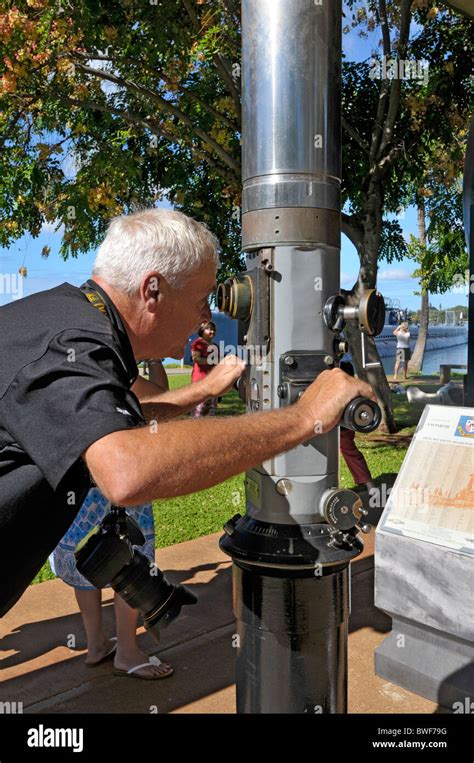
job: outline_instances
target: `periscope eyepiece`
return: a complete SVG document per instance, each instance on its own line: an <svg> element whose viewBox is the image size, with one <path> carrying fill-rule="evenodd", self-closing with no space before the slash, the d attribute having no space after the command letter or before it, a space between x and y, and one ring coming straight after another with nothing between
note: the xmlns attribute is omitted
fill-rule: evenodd
<svg viewBox="0 0 474 763"><path fill-rule="evenodd" d="M216 300L218 310L225 313L229 317L245 322L250 320L252 312L254 300L254 294L253 283L251 277L247 275L243 275L230 278L218 286Z"/></svg>

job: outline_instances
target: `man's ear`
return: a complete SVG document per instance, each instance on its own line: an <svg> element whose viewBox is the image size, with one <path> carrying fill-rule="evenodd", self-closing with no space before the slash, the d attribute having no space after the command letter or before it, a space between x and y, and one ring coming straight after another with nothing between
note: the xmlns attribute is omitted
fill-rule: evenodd
<svg viewBox="0 0 474 763"><path fill-rule="evenodd" d="M158 272L147 274L142 285L142 293L145 300L150 307L156 306L161 289L161 276Z"/></svg>

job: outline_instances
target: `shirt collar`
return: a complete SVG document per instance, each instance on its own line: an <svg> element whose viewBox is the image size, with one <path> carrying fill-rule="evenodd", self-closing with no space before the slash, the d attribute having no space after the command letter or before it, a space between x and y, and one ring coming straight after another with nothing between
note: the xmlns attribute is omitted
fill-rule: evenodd
<svg viewBox="0 0 474 763"><path fill-rule="evenodd" d="M138 369L128 335L124 327L122 319L113 302L104 290L92 279L88 279L86 283L89 287L97 291L102 298L109 314L111 321L119 337L121 346L123 350L123 359L125 363L130 380L131 385L135 382L138 376Z"/></svg>

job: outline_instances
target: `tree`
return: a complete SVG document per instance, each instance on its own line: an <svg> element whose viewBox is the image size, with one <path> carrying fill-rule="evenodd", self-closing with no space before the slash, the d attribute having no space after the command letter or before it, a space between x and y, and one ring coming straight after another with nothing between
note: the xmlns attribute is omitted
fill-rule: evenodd
<svg viewBox="0 0 474 763"><path fill-rule="evenodd" d="M445 168L445 155L440 145L436 159L426 177L424 186L419 189L416 196L418 209L418 239L412 236L408 248L409 255L419 264L413 275L420 280L422 303L420 322L420 329L410 365L411 371L421 371L428 333L429 315L429 301L428 296L430 289L440 294L446 291L454 285L467 286L468 280L468 255L464 248L464 233L461 221L462 217L460 186L461 165ZM426 232L426 210L428 214L429 226Z"/></svg>
<svg viewBox="0 0 474 763"><path fill-rule="evenodd" d="M344 182L344 197L347 213L343 215L343 230L357 249L360 261L358 280L346 296L348 303L356 305L364 289L375 288L378 260L384 258L389 262L403 257L408 251L398 221L388 220L386 214L397 212L401 205L412 203L433 156L433 147L443 144L448 155L458 154L459 146L452 140L461 125L467 125L469 110L469 68L465 64L472 24L448 11L440 12L429 0L400 0L396 2L372 0L362 7L356 0L349 0L349 7L353 9L352 26L360 28L361 35L380 27L383 60L347 65L344 70L343 109L343 127L348 137L343 152ZM369 380L376 392L384 414L384 428L394 432L396 427L392 414L388 385L382 366L365 371L360 364L360 334L348 323L347 332L360 375ZM369 338L367 355L370 363L380 362L374 339ZM418 64L425 59L429 68L429 76L418 77ZM414 21L423 26L418 34L410 36L411 25ZM438 240L443 246L448 239L442 235ZM453 264L459 273L459 262L453 258ZM438 251L438 263L442 256Z"/></svg>
<svg viewBox="0 0 474 763"><path fill-rule="evenodd" d="M410 360L410 371L415 372L421 372L425 353L428 335L429 315L429 291L422 282L421 289L421 305L418 335L413 354ZM423 266L423 260L426 255L426 225L424 200L421 197L418 206L418 240L416 243L412 240L412 244L417 246L416 258L420 263L422 269Z"/></svg>
<svg viewBox="0 0 474 763"><path fill-rule="evenodd" d="M240 185L240 105L239 82L231 67L239 57L237 2L210 0L200 9L193 0L172 0L135 4L130 0L99 1L93 0L19 0L5 3L7 9L0 21L1 46L0 147L8 148L0 156L1 186L0 244L7 245L27 231L36 237L44 221L64 224L61 253L65 259L98 245L109 217L121 212L157 202L165 194L175 206L208 223L219 237L224 253L224 271L240 268L240 224L238 212Z"/></svg>

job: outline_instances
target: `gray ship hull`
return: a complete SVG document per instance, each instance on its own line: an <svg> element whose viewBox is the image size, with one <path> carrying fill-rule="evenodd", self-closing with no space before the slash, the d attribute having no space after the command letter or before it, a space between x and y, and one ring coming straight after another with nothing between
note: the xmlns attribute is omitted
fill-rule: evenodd
<svg viewBox="0 0 474 763"><path fill-rule="evenodd" d="M428 334L426 351L437 350L464 344L467 342L468 336L467 326L437 326L433 325L428 327ZM395 326L391 325L385 325L381 334L375 338L377 348L381 358L395 355L396 349L396 336L392 335ZM411 339L410 344L411 351L413 352L418 335L419 328L415 326L410 326Z"/></svg>

